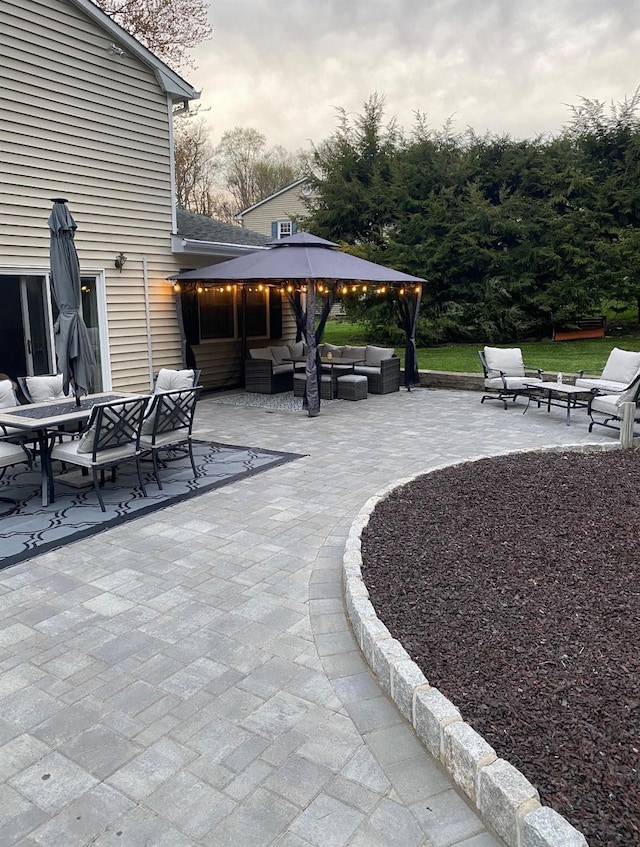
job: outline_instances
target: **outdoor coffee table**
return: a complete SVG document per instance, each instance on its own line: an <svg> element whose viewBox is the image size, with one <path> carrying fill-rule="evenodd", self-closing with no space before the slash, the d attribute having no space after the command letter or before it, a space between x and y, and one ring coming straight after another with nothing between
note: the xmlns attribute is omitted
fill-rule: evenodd
<svg viewBox="0 0 640 847"><path fill-rule="evenodd" d="M577 406L577 400L588 398L594 393L593 389L578 387L574 385L554 382L533 382L525 385L527 392L528 402L523 414L527 411L532 400L537 400L539 406L541 400L546 403L548 412L550 412L551 406L566 407L566 425L570 426L570 409ZM581 402L581 406L587 405Z"/></svg>

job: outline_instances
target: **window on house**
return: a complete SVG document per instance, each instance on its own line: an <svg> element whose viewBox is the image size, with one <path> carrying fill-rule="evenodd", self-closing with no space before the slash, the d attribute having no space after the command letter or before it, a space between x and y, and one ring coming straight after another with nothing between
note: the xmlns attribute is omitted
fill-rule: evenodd
<svg viewBox="0 0 640 847"><path fill-rule="evenodd" d="M280 239L289 236L293 234L292 229L292 221L278 221L277 224L278 231L277 234L277 238Z"/></svg>
<svg viewBox="0 0 640 847"><path fill-rule="evenodd" d="M198 295L199 314L200 324L200 338L205 339L236 338L235 303L235 289L231 287L212 287L203 289Z"/></svg>

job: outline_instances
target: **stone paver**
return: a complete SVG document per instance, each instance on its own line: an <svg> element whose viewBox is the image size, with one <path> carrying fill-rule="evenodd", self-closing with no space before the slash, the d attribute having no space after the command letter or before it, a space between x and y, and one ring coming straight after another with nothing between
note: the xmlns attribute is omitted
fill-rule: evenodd
<svg viewBox="0 0 640 847"><path fill-rule="evenodd" d="M330 403L315 420L299 413L222 405L206 395L197 406L196 433L215 440L304 454L302 458L1 571L0 575L0 844L17 845L221 847L225 845L355 847L397 844L419 847L500 847L500 843L414 734L410 726L376 682L357 647L345 615L341 583L343 554L353 519L369 498L397 481L445 464L479 456L537 447L615 443L610 432L588 434L584 412L576 412L567 428L561 410L522 412L524 404L480 404L478 394L421 389L355 402Z"/></svg>

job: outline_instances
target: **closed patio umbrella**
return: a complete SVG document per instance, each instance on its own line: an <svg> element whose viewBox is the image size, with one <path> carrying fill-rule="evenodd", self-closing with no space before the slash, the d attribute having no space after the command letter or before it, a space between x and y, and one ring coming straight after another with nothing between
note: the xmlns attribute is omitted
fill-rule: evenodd
<svg viewBox="0 0 640 847"><path fill-rule="evenodd" d="M80 394L88 394L92 384L95 359L87 328L80 314L81 298L81 285L79 263L74 241L76 225L66 205L66 199L53 199L53 207L48 222L50 233L50 268L52 293L59 312L54 328L57 365L63 376L63 387L66 394L72 382L76 401L80 404Z"/></svg>
<svg viewBox="0 0 640 847"><path fill-rule="evenodd" d="M420 286L425 280L354 256L340 250L337 244L304 232L299 232L290 237L269 242L270 249L256 252L203 268L185 272L173 277L179 281L195 280L204 281L252 281L259 280L284 283L296 281L307 285L307 321L305 332L308 349L306 374L307 378L307 399L309 416L318 415L320 403L317 381L318 373L316 333L312 329L315 316L316 282L347 282L380 283L401 287Z"/></svg>

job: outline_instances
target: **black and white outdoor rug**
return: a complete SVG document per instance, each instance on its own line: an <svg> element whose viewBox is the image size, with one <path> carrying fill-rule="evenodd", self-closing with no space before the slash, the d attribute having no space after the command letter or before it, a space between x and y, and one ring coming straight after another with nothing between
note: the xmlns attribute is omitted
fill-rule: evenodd
<svg viewBox="0 0 640 847"><path fill-rule="evenodd" d="M111 483L109 470L102 491L106 512L102 512L92 484L78 489L56 481L55 502L46 507L41 506L40 467L30 471L26 466L7 469L0 483L0 497L14 498L19 504L15 511L0 517L0 569L175 503L299 458L300 454L286 453L254 448L193 440L193 452L198 475L195 480L187 454L177 454L160 469L163 490L158 489L150 462L142 462L143 476L148 496L144 497L140 488L134 463L124 463L118 469L115 483ZM12 508L9 503L0 502L0 513Z"/></svg>

